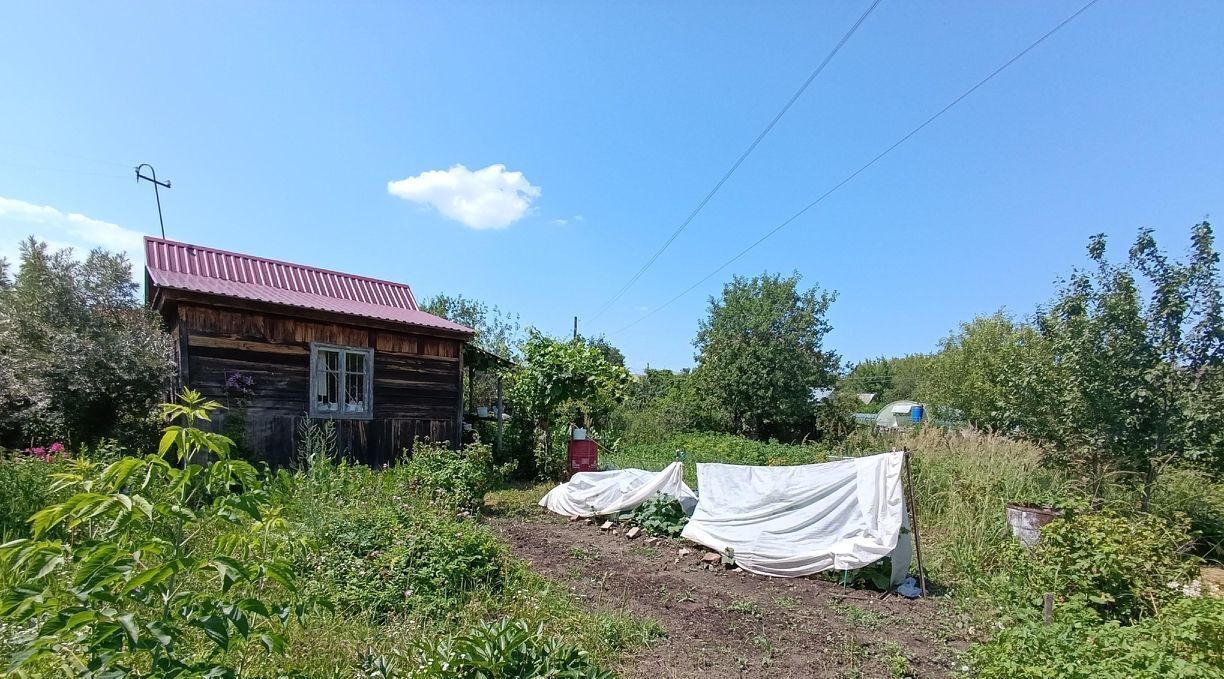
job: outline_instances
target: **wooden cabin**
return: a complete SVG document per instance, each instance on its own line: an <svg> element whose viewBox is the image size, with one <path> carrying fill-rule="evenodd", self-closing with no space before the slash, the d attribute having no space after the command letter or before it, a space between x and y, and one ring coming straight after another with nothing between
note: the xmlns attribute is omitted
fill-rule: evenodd
<svg viewBox="0 0 1224 679"><path fill-rule="evenodd" d="M419 310L410 286L156 238L146 237L146 300L163 317L176 345L177 387L188 386L228 406L214 425L220 430L235 432L244 454L277 465L287 464L297 453L297 433L303 417L336 422L339 451L358 461L379 466L408 452L417 437L459 444L462 429L464 344L474 335L471 329Z"/></svg>

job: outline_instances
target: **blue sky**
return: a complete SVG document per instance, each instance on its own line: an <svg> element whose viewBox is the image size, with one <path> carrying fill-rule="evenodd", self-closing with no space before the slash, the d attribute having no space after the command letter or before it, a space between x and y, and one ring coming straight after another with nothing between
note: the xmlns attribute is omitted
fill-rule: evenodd
<svg viewBox="0 0 1224 679"><path fill-rule="evenodd" d="M5 3L0 15L0 254L30 231L58 244L125 248L158 228L151 188L133 183L131 166L149 161L174 187L161 196L170 238L407 282L421 299L441 290L476 297L519 313L523 322L563 335L578 314L583 333L608 335L635 368L691 366L693 337L708 300L732 274L800 271L806 282L838 291L828 344L849 360L930 350L961 321L1003 307L1023 315L1051 295L1055 278L1081 262L1088 235L1106 231L1120 253L1142 225L1180 252L1192 224L1224 208L1224 3L1104 0L816 208L685 297L625 331L623 327L662 304L853 171L1079 7L1082 2L909 2L885 0L815 83L659 261L606 314L591 318L671 233L867 6L867 2L807 3L372 3Z"/></svg>

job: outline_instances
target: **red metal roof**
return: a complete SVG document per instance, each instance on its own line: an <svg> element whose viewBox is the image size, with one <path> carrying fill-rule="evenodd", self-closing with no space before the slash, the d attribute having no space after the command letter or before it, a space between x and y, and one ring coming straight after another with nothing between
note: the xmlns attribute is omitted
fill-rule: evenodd
<svg viewBox="0 0 1224 679"><path fill-rule="evenodd" d="M154 286L317 310L471 334L472 329L420 310L408 285L353 275L145 236L146 269Z"/></svg>

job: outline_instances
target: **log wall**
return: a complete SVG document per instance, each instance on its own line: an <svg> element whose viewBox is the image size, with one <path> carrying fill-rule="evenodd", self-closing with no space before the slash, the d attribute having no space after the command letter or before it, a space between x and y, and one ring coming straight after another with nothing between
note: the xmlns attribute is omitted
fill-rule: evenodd
<svg viewBox="0 0 1224 679"><path fill-rule="evenodd" d="M417 437L457 443L461 424L462 343L459 339L299 319L277 313L227 309L179 302L171 330L179 340L180 381L209 397L225 403L225 380L236 371L255 380L242 442L246 454L278 466L291 462L296 454L298 425L308 412L310 395L310 342L374 349L373 374L373 418L369 420L336 419L341 451L356 461L379 466L393 461L410 448ZM217 419L216 428L224 430L224 413Z"/></svg>

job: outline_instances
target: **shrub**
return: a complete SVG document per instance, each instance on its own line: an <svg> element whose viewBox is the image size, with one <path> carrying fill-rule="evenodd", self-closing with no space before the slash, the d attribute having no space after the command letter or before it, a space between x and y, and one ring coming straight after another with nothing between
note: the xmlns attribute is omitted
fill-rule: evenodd
<svg viewBox="0 0 1224 679"><path fill-rule="evenodd" d="M385 470L331 463L324 457L293 476L291 516L300 517L315 550L301 559L301 568L311 574L311 588L318 596L327 596L348 613L383 620L402 613L456 610L476 592L496 592L507 562L504 550L491 534L472 521L456 520L456 507L470 507L492 478L487 446L473 445L460 452L419 442L414 460Z"/></svg>
<svg viewBox="0 0 1224 679"><path fill-rule="evenodd" d="M82 459L58 478L53 490L64 490L70 496L37 512L31 522L32 538L12 541L0 548L0 619L18 627L10 669L34 676L46 675L112 677L139 676L189 679L238 676L244 657L282 652L290 620L303 621L314 606L298 596L298 581L284 557L296 544L292 528L282 517L254 467L228 458L228 440L190 427L168 426L162 452L175 452L181 468L158 456L124 458L105 466ZM211 405L185 391L182 404L169 409L191 422ZM218 458L207 468L189 462L205 452Z"/></svg>
<svg viewBox="0 0 1224 679"><path fill-rule="evenodd" d="M534 458L533 463L538 480L559 481L565 478L568 471L568 451L569 427L565 426L553 426L547 434L537 436L533 449ZM594 438L594 431L589 433Z"/></svg>
<svg viewBox="0 0 1224 679"><path fill-rule="evenodd" d="M575 679L613 679L614 674L597 666L584 651L545 636L542 628L532 628L520 621L504 620L482 625L470 631L450 638L426 640L411 651L407 663L410 670L403 675L406 679L510 679L524 677L571 677Z"/></svg>
<svg viewBox="0 0 1224 679"><path fill-rule="evenodd" d="M173 370L171 342L155 312L146 308L137 294L140 287L132 281L130 263L122 256L95 250L79 262L68 249L54 252L32 238L21 243L21 264L10 285L7 276L0 273L0 415L0 444L16 445L18 441L57 438L73 444L92 443L103 437L117 437L131 445L142 441L149 432L156 405Z"/></svg>
<svg viewBox="0 0 1224 679"><path fill-rule="evenodd" d="M1113 620L1100 625L1092 613L1085 610L1061 610L1053 625L1032 622L1003 629L994 639L971 648L967 657L976 677L983 679L1044 679L1048 677L1071 679L1161 679L1168 677L1192 679L1221 677L1224 672L1224 600L1186 598L1178 601L1137 625L1127 627Z"/></svg>
<svg viewBox="0 0 1224 679"><path fill-rule="evenodd" d="M414 446L412 457L404 466L403 474L414 493L429 503L449 509L475 510L482 504L485 493L492 489L500 477L493 463L491 446L478 442L470 444L460 450L453 450L443 443L431 443L426 440L417 440Z"/></svg>
<svg viewBox="0 0 1224 679"><path fill-rule="evenodd" d="M1041 542L1028 553L1019 555L1017 571L1021 598L1037 604L1045 593L1053 593L1059 601L1084 605L1104 619L1131 622L1153 614L1181 596L1180 585L1189 582L1195 574L1195 562L1183 553L1191 542L1185 524L1171 524L1153 515L1127 518L1108 513L1096 514L1077 514L1052 522L1043 529Z"/></svg>
<svg viewBox="0 0 1224 679"><path fill-rule="evenodd" d="M1166 472L1161 475L1151 502L1151 511L1169 520L1182 516L1188 518L1191 533L1195 540L1194 552L1211 561L1218 562L1224 560L1224 484L1212 480L1207 474L1195 469L1181 469Z"/></svg>
<svg viewBox="0 0 1224 679"><path fill-rule="evenodd" d="M53 474L64 470L66 458L62 457L42 458L19 452L0 452L0 537L3 541L20 536L29 537L29 517L49 503L53 496L51 489Z"/></svg>

